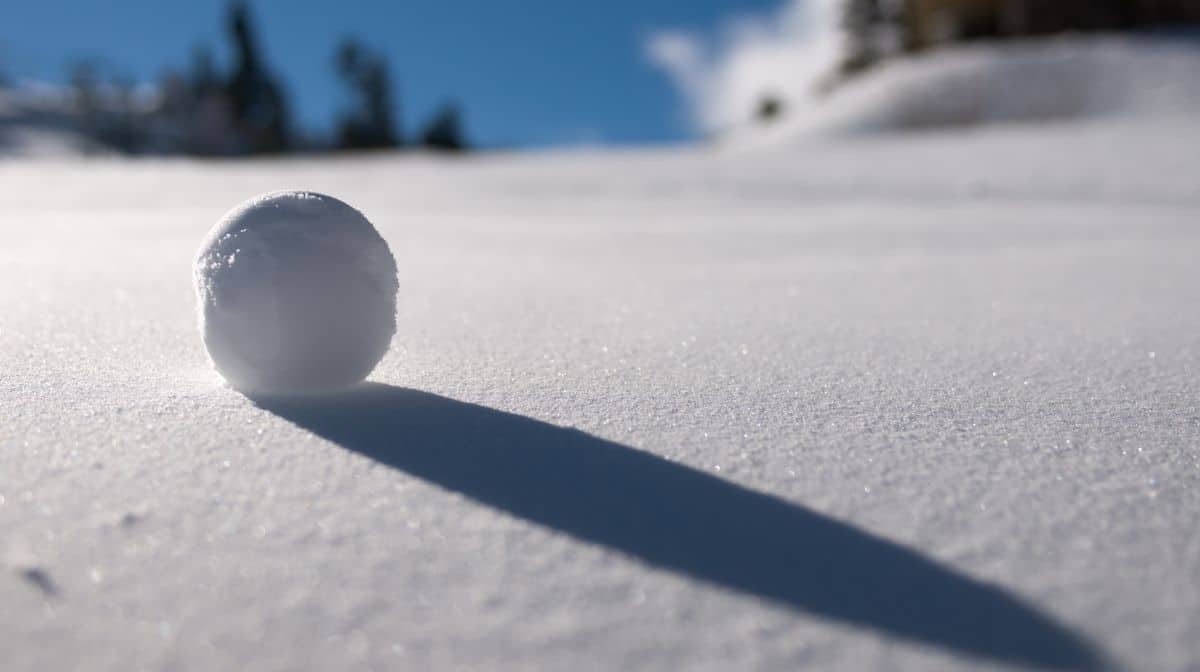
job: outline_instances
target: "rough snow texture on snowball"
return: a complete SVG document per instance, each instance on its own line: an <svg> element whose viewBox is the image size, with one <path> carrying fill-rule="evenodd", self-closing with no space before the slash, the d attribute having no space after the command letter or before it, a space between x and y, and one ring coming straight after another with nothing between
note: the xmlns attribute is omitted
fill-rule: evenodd
<svg viewBox="0 0 1200 672"><path fill-rule="evenodd" d="M261 195L235 208L218 222L205 239L194 263L194 277L199 306L200 326L206 348L216 369L235 387L248 392L277 394L312 393L343 388L363 380L385 354L395 330L395 300L398 287L395 261L384 239L360 212L336 198L309 192L284 191Z"/></svg>

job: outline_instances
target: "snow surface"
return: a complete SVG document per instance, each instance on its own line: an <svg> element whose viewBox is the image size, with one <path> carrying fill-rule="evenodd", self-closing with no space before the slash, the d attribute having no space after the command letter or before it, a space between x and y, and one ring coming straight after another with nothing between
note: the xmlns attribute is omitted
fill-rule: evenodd
<svg viewBox="0 0 1200 672"><path fill-rule="evenodd" d="M635 669L972 669L1037 667L1193 670L1200 666L1200 284L1200 124L1084 123L891 136L737 153L686 150L445 160L389 157L253 162L127 161L0 162L0 567L0 645L6 670ZM196 325L189 266L200 238L226 210L254 193L296 187L337 195L368 213L396 254L401 276L398 335L368 385L335 399L256 403L229 388L209 369Z"/></svg>

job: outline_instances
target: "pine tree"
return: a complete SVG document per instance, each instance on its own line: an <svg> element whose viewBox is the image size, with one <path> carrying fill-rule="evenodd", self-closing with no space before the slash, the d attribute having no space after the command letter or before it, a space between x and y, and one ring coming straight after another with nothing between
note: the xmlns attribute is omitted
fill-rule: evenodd
<svg viewBox="0 0 1200 672"><path fill-rule="evenodd" d="M346 39L339 48L336 57L336 65L339 73L356 98L355 106L340 122L339 143L342 148L352 149L394 147L400 143L393 112L394 106L390 80L386 61L382 56L373 53L354 39Z"/></svg>
<svg viewBox="0 0 1200 672"><path fill-rule="evenodd" d="M235 70L226 87L236 123L239 127L247 152L278 152L286 150L289 145L288 106L282 89L265 67L259 53L257 35L244 0L236 0L230 4L229 28L237 56Z"/></svg>
<svg viewBox="0 0 1200 672"><path fill-rule="evenodd" d="M431 149L445 151L462 151L467 149L467 144L462 130L461 117L458 106L452 102L444 105L433 118L420 135L420 144L424 147Z"/></svg>

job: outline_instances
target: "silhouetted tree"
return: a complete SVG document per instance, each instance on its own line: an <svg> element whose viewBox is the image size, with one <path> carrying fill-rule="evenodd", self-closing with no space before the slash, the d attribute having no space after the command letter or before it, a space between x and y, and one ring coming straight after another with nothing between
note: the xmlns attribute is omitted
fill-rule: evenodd
<svg viewBox="0 0 1200 672"><path fill-rule="evenodd" d="M458 105L452 102L444 105L435 115L420 135L419 144L426 148L443 151L462 151L468 148L462 129L460 112Z"/></svg>
<svg viewBox="0 0 1200 672"><path fill-rule="evenodd" d="M142 150L141 118L137 111L137 105L133 80L127 76L118 76L111 79L112 91L111 108L101 133L101 142L124 153L136 153Z"/></svg>
<svg viewBox="0 0 1200 672"><path fill-rule="evenodd" d="M342 148L353 149L392 147L400 143L393 112L393 99L386 61L382 56L374 53L352 38L347 38L341 43L336 56L337 70L355 97L355 107L343 117L339 125L339 144Z"/></svg>
<svg viewBox="0 0 1200 672"><path fill-rule="evenodd" d="M237 64L227 87L234 119L249 152L279 152L288 148L288 114L286 102L280 87L265 68L260 57L256 37L246 4L241 0L234 0L230 6L229 27L236 53Z"/></svg>
<svg viewBox="0 0 1200 672"><path fill-rule="evenodd" d="M189 84L195 95L199 96L210 95L221 88L221 79L214 64L212 53L208 47L200 45L193 48L192 55L192 60L188 76Z"/></svg>
<svg viewBox="0 0 1200 672"><path fill-rule="evenodd" d="M962 42L980 39L1015 38L1075 31L1126 30L1144 26L1200 24L1200 0L1043 0L903 0L900 17L906 50L917 51L933 47L942 41Z"/></svg>
<svg viewBox="0 0 1200 672"><path fill-rule="evenodd" d="M79 120L81 134L89 141L85 145L85 151L95 151L101 124L101 105L97 67L93 61L84 60L74 64L70 71L70 81L74 111Z"/></svg>
<svg viewBox="0 0 1200 672"><path fill-rule="evenodd" d="M879 43L879 32L885 21L884 11L879 0L844 0L841 25L845 35L845 51L841 63L841 71L847 75L857 73L870 67L880 60L882 56Z"/></svg>

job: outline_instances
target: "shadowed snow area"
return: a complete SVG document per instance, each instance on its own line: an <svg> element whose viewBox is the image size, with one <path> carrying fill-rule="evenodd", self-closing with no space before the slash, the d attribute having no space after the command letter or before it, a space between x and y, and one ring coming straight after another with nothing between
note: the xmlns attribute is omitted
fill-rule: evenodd
<svg viewBox="0 0 1200 672"><path fill-rule="evenodd" d="M912 551L780 499L757 493L703 472L573 430L414 390L368 383L359 390L323 399L262 399L259 405L337 444L479 502L568 535L620 551L653 565L770 600L814 615L969 654L1028 665L1067 669L1100 669L1098 654L1076 635L1003 590L971 580Z"/></svg>
<svg viewBox="0 0 1200 672"><path fill-rule="evenodd" d="M498 156L461 161L382 156L316 161L0 161L0 602L0 643L4 670L641 669L1192 669L1200 664L1200 538L1194 533L1200 504L1200 124L1127 119L773 145L742 153L691 150ZM329 193L363 211L389 243L400 271L397 336L368 384L338 397L286 401L245 398L209 371L197 329L189 266L206 231L232 206L255 194L285 187Z"/></svg>

